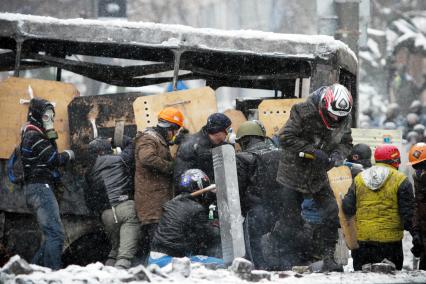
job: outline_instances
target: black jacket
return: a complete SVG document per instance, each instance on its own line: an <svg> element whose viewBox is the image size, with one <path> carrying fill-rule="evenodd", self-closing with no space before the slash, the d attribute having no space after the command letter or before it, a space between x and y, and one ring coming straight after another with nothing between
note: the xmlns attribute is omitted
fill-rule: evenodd
<svg viewBox="0 0 426 284"><path fill-rule="evenodd" d="M316 149L322 150L330 155L334 152L342 157L347 157L352 148L351 123L351 117L349 114L338 129L332 130L328 130L323 123L317 108L319 99L319 91L313 94L304 102L297 104L292 107L288 121L279 132L280 141L282 149L282 154L277 176L277 181L283 185L303 193L315 193L328 186L327 175L327 169L319 167L315 161L308 159L299 157L299 152L311 153Z"/></svg>
<svg viewBox="0 0 426 284"><path fill-rule="evenodd" d="M53 184L58 181L60 177L59 174L58 167L66 164L69 160L69 155L66 153L58 153L56 142L48 139L41 129L37 130L33 129L31 126L27 126L23 133L21 145L22 161L24 169L24 180L26 184L31 183L42 183Z"/></svg>
<svg viewBox="0 0 426 284"><path fill-rule="evenodd" d="M413 176L415 192L415 204L416 202L414 218L413 222L414 230L414 231L419 232L423 235L423 238L426 238L426 182L422 181L415 173Z"/></svg>
<svg viewBox="0 0 426 284"><path fill-rule="evenodd" d="M99 212L117 205L122 202L129 199L133 199L133 180L131 168L129 166L132 162L132 160L126 149L133 147L133 143L129 143L120 155L106 155L98 156L94 164L85 176L89 191L86 195L86 201L89 208L95 212Z"/></svg>
<svg viewBox="0 0 426 284"><path fill-rule="evenodd" d="M268 206L274 206L275 193L283 187L275 180L279 163L281 150L277 148L271 143L261 141L248 146L246 150L236 154L236 161L241 204L241 208L243 216L253 207L257 205Z"/></svg>
<svg viewBox="0 0 426 284"><path fill-rule="evenodd" d="M217 145L212 144L208 137L207 133L203 127L200 131L192 135L188 135L182 143L179 148L177 152L176 161L174 171L174 180L177 185L180 177L186 170L191 169L199 169L203 171L209 178L212 184L214 181L214 172L212 156L212 148L216 147Z"/></svg>
<svg viewBox="0 0 426 284"><path fill-rule="evenodd" d="M207 248L209 244L220 238L219 229L211 225L208 219L208 209L197 201L187 193L183 193L163 205L163 213L152 241L151 246L151 250L163 253L175 257L179 257L200 254L202 250Z"/></svg>

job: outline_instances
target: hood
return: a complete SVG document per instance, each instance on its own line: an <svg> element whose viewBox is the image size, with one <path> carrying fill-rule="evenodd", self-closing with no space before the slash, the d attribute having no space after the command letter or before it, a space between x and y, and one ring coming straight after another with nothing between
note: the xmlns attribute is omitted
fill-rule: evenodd
<svg viewBox="0 0 426 284"><path fill-rule="evenodd" d="M326 86L323 86L316 90L312 93L311 94L307 99L307 101L311 102L315 107L317 109L318 109L318 105L321 98L321 93L324 88L326 88Z"/></svg>
<svg viewBox="0 0 426 284"><path fill-rule="evenodd" d="M388 177L390 173L390 169L386 167L380 166L374 166L366 170L361 173L361 177L368 188L374 191L378 190L384 184Z"/></svg>

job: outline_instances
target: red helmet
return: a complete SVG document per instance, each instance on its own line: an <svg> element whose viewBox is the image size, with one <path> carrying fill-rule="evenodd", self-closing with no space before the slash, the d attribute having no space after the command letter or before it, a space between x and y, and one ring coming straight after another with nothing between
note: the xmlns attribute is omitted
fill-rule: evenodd
<svg viewBox="0 0 426 284"><path fill-rule="evenodd" d="M337 83L322 89L320 95L319 112L325 126L329 129L333 129L339 126L340 123L348 116L351 111L353 103L352 97L350 93L346 87Z"/></svg>
<svg viewBox="0 0 426 284"><path fill-rule="evenodd" d="M398 168L401 162L400 157L400 153L397 147L393 145L388 144L384 144L376 147L374 154L374 157L376 162L385 163L390 165L396 168Z"/></svg>

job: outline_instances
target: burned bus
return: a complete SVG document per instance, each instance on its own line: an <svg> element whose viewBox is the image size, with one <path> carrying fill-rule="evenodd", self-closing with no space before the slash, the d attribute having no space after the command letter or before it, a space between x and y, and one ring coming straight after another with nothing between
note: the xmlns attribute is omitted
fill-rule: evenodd
<svg viewBox="0 0 426 284"><path fill-rule="evenodd" d="M87 143L97 135L111 137L117 131L133 137L137 130L156 123L156 111L162 107L172 105L180 108L188 119L186 123L192 132L200 129L208 115L218 110L216 95L223 87L244 90L234 104L236 109L228 111L235 124L253 115L264 122L268 135L272 135L288 119L290 105L301 100L318 87L338 82L344 85L352 92L354 99L353 117L357 115L357 60L355 54L344 44L328 36L291 35L256 31L231 31L193 28L187 26L134 22L107 22L95 20L71 19L64 20L47 17L0 13L0 71L12 71L14 75L0 83L0 243L12 254L19 254L28 260L32 256L41 237L34 219L26 206L22 188L9 182L6 172L6 164L10 154L19 142L20 128L26 118L29 87L38 96L54 102L58 111L56 122L60 138L58 145L60 150L70 147L76 154L77 159L73 165L64 170L62 180L63 192L59 202L66 237L63 255L64 264L85 264L105 258L109 249L105 234L97 218L85 205L84 193L86 185L83 176L86 167ZM61 81L62 70L66 70L110 85L129 87L138 87L172 82L172 86L176 89L177 82L195 80L202 82L200 88L151 95L135 92L99 95L89 93L81 96L74 85ZM50 81L19 77L22 71L48 67L56 69L56 81ZM269 94L262 97L243 95L249 89ZM94 58L111 60L99 63Z"/></svg>

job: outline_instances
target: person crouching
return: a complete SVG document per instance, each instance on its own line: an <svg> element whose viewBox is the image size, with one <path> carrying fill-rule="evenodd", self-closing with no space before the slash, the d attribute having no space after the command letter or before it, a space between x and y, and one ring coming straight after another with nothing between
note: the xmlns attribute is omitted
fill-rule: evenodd
<svg viewBox="0 0 426 284"><path fill-rule="evenodd" d="M198 169L189 169L180 177L178 189L181 193L176 197L164 204L163 209L163 213L152 241L151 246L151 251L148 264L156 264L162 267L170 263L172 257L190 257L191 261L207 263L224 264L221 259L214 257L197 257L197 255L207 255L210 247L220 243L220 235L219 228L213 225L208 217L209 209L209 195L214 193L208 192L201 194L199 190L206 188L210 185L210 181L207 175L202 171Z"/></svg>
<svg viewBox="0 0 426 284"><path fill-rule="evenodd" d="M137 217L133 199L133 190L130 166L131 161L126 160L128 156L122 155L114 155L111 148L111 142L105 138L97 138L88 144L91 153L96 155L96 159L94 163L86 174L86 180L91 191L95 194L99 195L106 194L106 204L103 209L101 215L102 222L111 242L112 248L109 254L106 264L120 268L129 268L137 250L140 230L140 223ZM123 148L131 148L134 141L127 139ZM133 154L129 156L133 159ZM123 153L127 153L123 149Z"/></svg>

